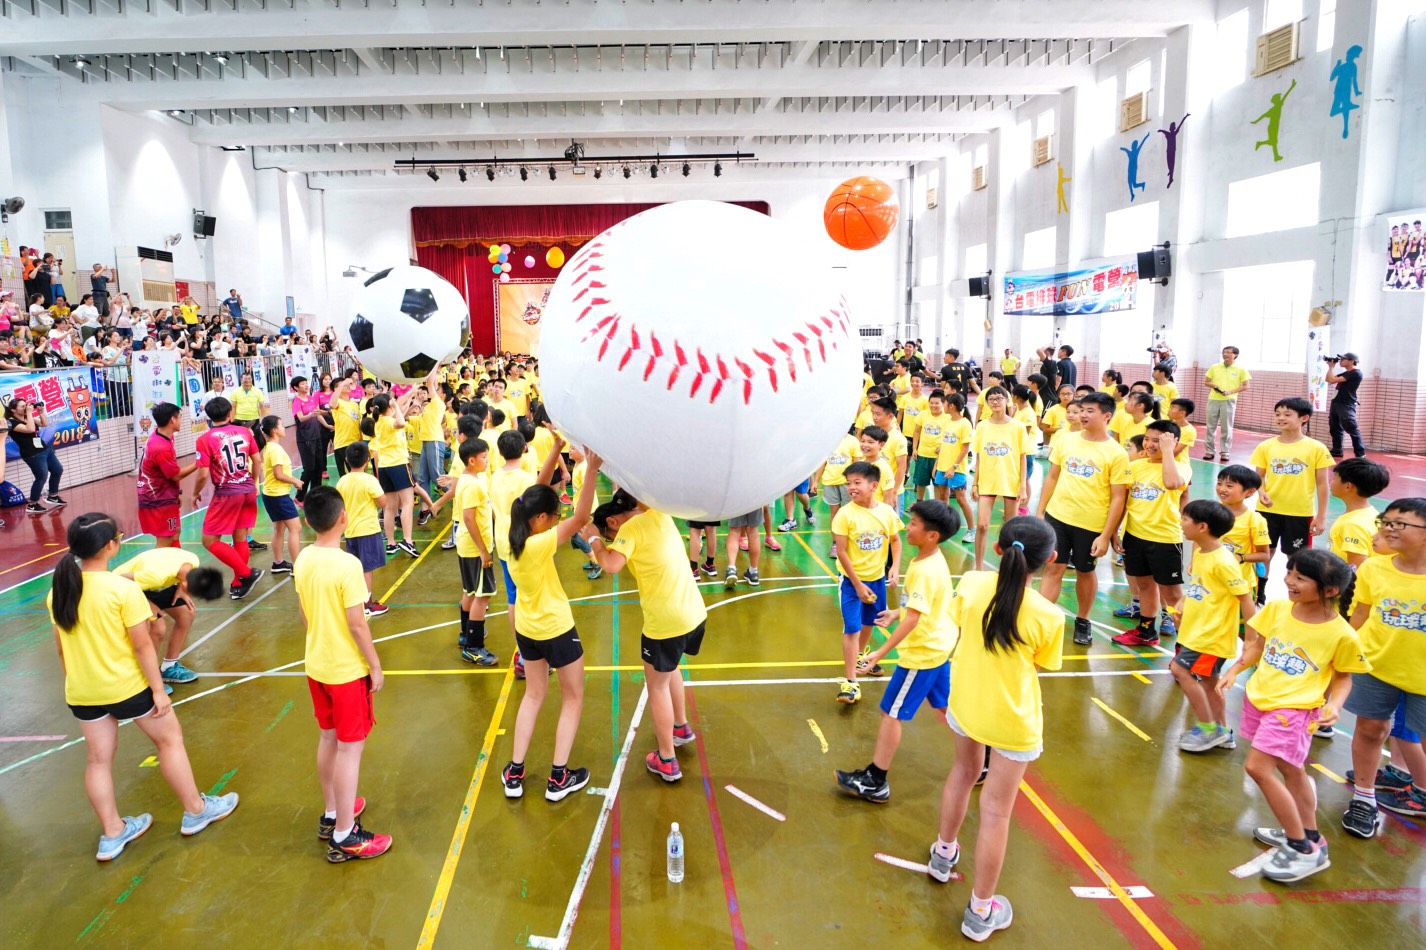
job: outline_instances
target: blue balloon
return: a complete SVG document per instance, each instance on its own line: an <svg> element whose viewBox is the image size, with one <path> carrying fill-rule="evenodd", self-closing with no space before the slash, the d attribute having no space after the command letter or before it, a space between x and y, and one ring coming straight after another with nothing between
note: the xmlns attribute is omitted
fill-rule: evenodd
<svg viewBox="0 0 1426 950"><path fill-rule="evenodd" d="M508 255L504 253L498 254L498 261L501 263L505 263L508 259Z"/></svg>
<svg viewBox="0 0 1426 950"><path fill-rule="evenodd" d="M492 264L492 273L498 274L502 273L502 268L500 264Z"/></svg>

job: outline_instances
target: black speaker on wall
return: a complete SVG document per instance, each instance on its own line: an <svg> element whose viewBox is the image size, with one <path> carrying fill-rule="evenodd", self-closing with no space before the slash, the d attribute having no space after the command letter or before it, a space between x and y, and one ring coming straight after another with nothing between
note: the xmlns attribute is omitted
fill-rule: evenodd
<svg viewBox="0 0 1426 950"><path fill-rule="evenodd" d="M1165 243L1145 252L1139 252L1137 256L1138 275L1141 279L1166 283L1172 272L1170 248L1169 244Z"/></svg>
<svg viewBox="0 0 1426 950"><path fill-rule="evenodd" d="M209 216L201 212L195 212L193 220L193 229L195 236L210 237L215 234L216 224L216 217Z"/></svg>
<svg viewBox="0 0 1426 950"><path fill-rule="evenodd" d="M968 278L968 286L969 296L973 297L988 298L991 292L989 278L987 275Z"/></svg>

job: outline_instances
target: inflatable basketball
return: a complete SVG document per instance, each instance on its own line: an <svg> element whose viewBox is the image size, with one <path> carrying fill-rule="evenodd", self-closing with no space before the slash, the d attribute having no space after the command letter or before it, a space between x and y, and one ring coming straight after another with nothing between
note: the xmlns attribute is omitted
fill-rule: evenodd
<svg viewBox="0 0 1426 950"><path fill-rule="evenodd" d="M829 197L824 208L824 223L827 233L837 244L852 250L864 250L877 246L888 236L898 220L899 210L893 187L880 179L864 176L850 179L840 184Z"/></svg>

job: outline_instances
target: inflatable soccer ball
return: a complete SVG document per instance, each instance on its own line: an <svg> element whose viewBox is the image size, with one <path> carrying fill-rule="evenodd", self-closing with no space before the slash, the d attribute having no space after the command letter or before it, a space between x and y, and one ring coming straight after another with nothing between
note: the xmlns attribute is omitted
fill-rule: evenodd
<svg viewBox="0 0 1426 950"><path fill-rule="evenodd" d="M458 289L426 268L406 265L381 270L367 279L351 300L348 320L338 323L338 330L363 366L380 379L396 382L419 382L437 366L455 359L468 344L470 335L468 309Z"/></svg>

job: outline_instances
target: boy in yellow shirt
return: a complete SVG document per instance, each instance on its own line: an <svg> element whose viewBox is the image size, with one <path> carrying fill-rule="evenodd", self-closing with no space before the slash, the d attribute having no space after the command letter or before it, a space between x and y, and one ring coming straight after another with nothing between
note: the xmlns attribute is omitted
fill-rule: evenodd
<svg viewBox="0 0 1426 950"><path fill-rule="evenodd" d="M915 457L912 483L917 502L923 499L926 489L932 485L936 462L946 425L950 421L945 412L945 395L940 389L932 391L927 398L927 410L919 415L916 429L914 433Z"/></svg>
<svg viewBox="0 0 1426 950"><path fill-rule="evenodd" d="M959 635L949 609L955 594L949 568L939 546L960 530L959 517L941 501L929 500L912 505L906 541L918 549L905 577L903 614L898 624L896 611L889 609L875 619L877 624L891 631L885 643L859 661L858 671L869 671L893 649L898 649L897 665L881 702L882 717L871 762L862 770L834 772L840 788L867 801L883 803L889 800L888 771L901 739L903 721L910 721L923 703L930 705L943 723L949 697L950 659Z"/></svg>
<svg viewBox="0 0 1426 950"><path fill-rule="evenodd" d="M1255 611L1251 588L1235 558L1220 540L1234 525L1233 513L1219 502L1201 499L1185 505L1181 519L1184 538L1195 545L1184 589L1185 599L1171 672L1186 696L1197 721L1193 728L1181 734L1178 745L1182 751L1198 753L1220 746L1236 748L1233 732L1226 726L1225 701L1216 688L1223 667L1237 652L1240 610L1242 621L1250 621Z"/></svg>
<svg viewBox="0 0 1426 950"><path fill-rule="evenodd" d="M366 802L356 795L364 743L374 724L372 696L383 688L383 673L363 610L368 594L362 579L364 564L341 548L348 517L339 490L320 485L308 493L304 509L307 522L316 533L316 540L299 554L293 574L305 630L305 670L320 735L316 760L325 809L318 822L318 838L328 842L327 859L330 863L376 858L391 847L392 836L366 831L357 820Z"/></svg>
<svg viewBox="0 0 1426 950"><path fill-rule="evenodd" d="M1331 495L1343 502L1346 510L1334 520L1329 531L1330 552L1345 560L1354 571L1372 555L1373 538L1376 533L1377 512L1369 501L1386 489L1390 483L1390 471L1380 464L1366 459L1354 458L1337 463L1332 469L1329 484ZM1347 583L1344 593L1349 597L1351 584Z"/></svg>
<svg viewBox="0 0 1426 950"><path fill-rule="evenodd" d="M390 608L375 599L372 584L373 573L386 565L384 538L377 514L385 500L385 494L377 478L366 471L370 455L368 442L360 441L347 446L348 472L339 479L335 487L343 502L343 533L346 551L356 557L361 565L368 594L364 613L367 617L384 615Z"/></svg>
<svg viewBox="0 0 1426 950"><path fill-rule="evenodd" d="M1185 461L1197 440L1197 431L1189 419L1197 407L1192 399L1179 397L1172 400L1168 403L1167 414L1168 419L1178 425L1180 430L1179 445L1177 457Z"/></svg>
<svg viewBox="0 0 1426 950"><path fill-rule="evenodd" d="M879 503L891 504L891 499L894 488L894 473L889 462L883 455L887 440L887 433L878 426L868 426L862 430L859 439L861 450L861 460L874 466L879 473L877 486L875 492L875 500Z"/></svg>
<svg viewBox="0 0 1426 950"><path fill-rule="evenodd" d="M1261 479L1253 469L1237 464L1224 467L1219 473L1216 485L1217 498L1234 514L1234 527L1220 539L1241 565L1244 578L1256 591L1255 601L1259 607L1265 602L1259 573L1272 556L1266 519L1247 502L1261 486Z"/></svg>
<svg viewBox="0 0 1426 950"><path fill-rule="evenodd" d="M953 495L962 514L962 524L969 526L974 525L974 518L967 496L969 451L974 439L974 432L971 422L965 415L965 399L960 393L950 393L945 399L949 421L944 424L933 480L937 500L948 502Z"/></svg>
<svg viewBox="0 0 1426 950"><path fill-rule="evenodd" d="M899 518L902 512L902 493L908 476L910 456L910 443L901 431L897 422L895 401L888 397L871 401L869 405L871 424L878 426L887 432L888 438L885 456L892 465L896 475L893 499L889 503L895 507Z"/></svg>
<svg viewBox="0 0 1426 950"><path fill-rule="evenodd" d="M923 392L923 378L918 374L909 375L909 390L898 397L897 402L901 415L901 432L909 439L914 439L919 429L921 417L929 410L929 395Z"/></svg>
<svg viewBox="0 0 1426 950"><path fill-rule="evenodd" d="M1011 419L1008 413L1009 395L1002 387L992 386L983 395L983 404L991 410L991 416L974 428L974 446L976 468L970 488L970 496L977 504L977 522L975 530L961 540L973 543L976 569L983 569L986 538L995 501L1002 500L1004 522L1015 516L1015 507L1026 505L1028 498L1025 459L1030 450L1029 436L1024 424Z"/></svg>
<svg viewBox="0 0 1426 950"><path fill-rule="evenodd" d="M893 509L874 500L880 474L874 466L858 461L845 466L845 480L851 503L841 508L832 522L834 549L840 574L838 585L843 623L843 659L846 678L839 686L837 701L853 705L860 699L861 691L857 679L857 657L867 647L876 618L886 609L888 587L894 587L899 570L901 524ZM874 665L870 671L875 676L880 669Z"/></svg>
<svg viewBox="0 0 1426 950"><path fill-rule="evenodd" d="M860 442L855 432L850 428L817 472L817 480L822 488L822 498L830 510L831 516L834 520L840 508L848 504L850 500L845 473L848 466L859 459L861 455Z"/></svg>
<svg viewBox="0 0 1426 950"><path fill-rule="evenodd" d="M1114 642L1130 646L1155 646L1161 639L1154 626L1161 601L1170 614L1180 613L1183 601L1183 537L1179 499L1187 486L1188 464L1178 462L1174 456L1178 435L1176 424L1166 421L1152 422L1143 436L1144 456L1129 462L1130 486L1126 503L1125 529L1122 542L1115 545L1123 553L1126 578L1140 605L1134 629L1113 637ZM1171 635L1174 631L1171 621L1165 625L1164 635Z"/></svg>
<svg viewBox="0 0 1426 950"><path fill-rule="evenodd" d="M494 559L494 527L488 483L486 477L489 445L479 438L468 438L460 444L459 456L464 468L455 485L453 521L456 525L456 547L462 588L460 654L464 661L491 668L499 659L485 646L485 622L489 601L496 591L493 567Z"/></svg>
<svg viewBox="0 0 1426 950"><path fill-rule="evenodd" d="M1312 404L1302 397L1286 397L1274 405L1274 420L1281 434L1257 444L1249 461L1263 480L1263 486L1258 495L1258 505L1268 524L1271 550L1280 550L1288 556L1309 546L1312 537L1321 534L1325 528L1329 494L1329 471L1335 463L1325 445L1304 435L1303 426L1312 416Z"/></svg>

